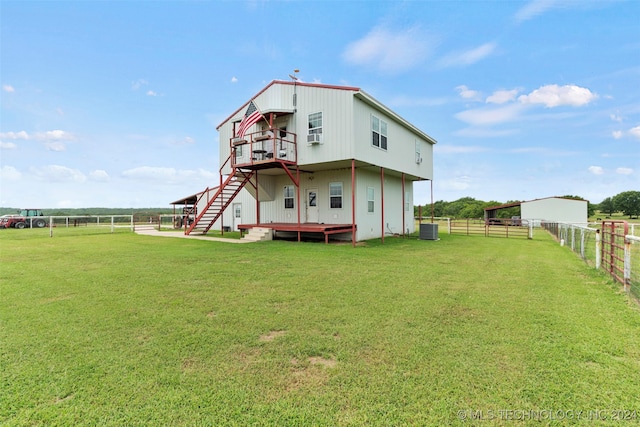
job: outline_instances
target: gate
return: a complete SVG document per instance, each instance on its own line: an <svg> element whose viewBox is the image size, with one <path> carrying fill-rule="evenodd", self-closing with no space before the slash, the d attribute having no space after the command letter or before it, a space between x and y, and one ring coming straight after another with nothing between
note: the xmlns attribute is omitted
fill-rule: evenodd
<svg viewBox="0 0 640 427"><path fill-rule="evenodd" d="M488 220L476 219L452 219L449 223L449 234L478 235L482 235L486 237L502 237L506 238L513 237L532 239L532 223L526 220L519 220L493 218Z"/></svg>
<svg viewBox="0 0 640 427"><path fill-rule="evenodd" d="M627 221L603 221L601 233L601 260L602 268L606 270L614 279L623 284L626 288L627 284L625 280L625 237L628 233L629 229Z"/></svg>

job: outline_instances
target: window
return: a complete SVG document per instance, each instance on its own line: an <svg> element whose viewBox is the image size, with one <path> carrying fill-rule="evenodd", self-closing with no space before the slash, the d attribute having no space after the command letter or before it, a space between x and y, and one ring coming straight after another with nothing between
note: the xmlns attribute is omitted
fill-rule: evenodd
<svg viewBox="0 0 640 427"><path fill-rule="evenodd" d="M309 114L308 119L308 134L322 134L323 119L322 112L315 113Z"/></svg>
<svg viewBox="0 0 640 427"><path fill-rule="evenodd" d="M367 211L368 213L372 213L374 212L375 202L375 192L374 188L370 187L367 187Z"/></svg>
<svg viewBox="0 0 640 427"><path fill-rule="evenodd" d="M387 123L384 121L372 115L372 145L387 151Z"/></svg>
<svg viewBox="0 0 640 427"><path fill-rule="evenodd" d="M329 183L330 197L330 208L334 209L337 208L342 208L343 186L341 182L335 183Z"/></svg>
<svg viewBox="0 0 640 427"><path fill-rule="evenodd" d="M415 160L417 164L423 163L422 162L420 142L419 140L415 140Z"/></svg>
<svg viewBox="0 0 640 427"><path fill-rule="evenodd" d="M294 186L292 185L286 185L288 186L284 186L284 205L285 209L293 209L294 207Z"/></svg>

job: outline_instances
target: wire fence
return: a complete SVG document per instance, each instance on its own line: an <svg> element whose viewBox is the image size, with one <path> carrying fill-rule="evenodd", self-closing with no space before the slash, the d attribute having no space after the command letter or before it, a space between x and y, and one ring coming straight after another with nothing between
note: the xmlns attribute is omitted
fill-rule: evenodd
<svg viewBox="0 0 640 427"><path fill-rule="evenodd" d="M134 231L135 227L133 215L85 215L81 216L44 216L28 217L18 225L14 224L8 227L14 229L16 233L46 233L50 237L95 234L104 234Z"/></svg>
<svg viewBox="0 0 640 427"><path fill-rule="evenodd" d="M623 285L624 289L632 294L636 299L640 300L640 235L640 224L629 224L625 221L605 221L601 223L583 224L575 224L548 222L542 222L541 226L554 236L562 245L569 248L583 259L589 266L606 271L612 278Z"/></svg>

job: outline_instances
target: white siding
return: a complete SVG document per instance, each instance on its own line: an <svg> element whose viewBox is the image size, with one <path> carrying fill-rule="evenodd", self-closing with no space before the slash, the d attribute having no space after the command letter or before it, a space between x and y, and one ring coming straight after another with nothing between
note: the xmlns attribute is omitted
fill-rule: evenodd
<svg viewBox="0 0 640 427"><path fill-rule="evenodd" d="M521 207L521 219L543 220L553 222L564 222L578 224L588 222L588 212L587 201L576 200L560 198L547 198L532 201L522 202Z"/></svg>

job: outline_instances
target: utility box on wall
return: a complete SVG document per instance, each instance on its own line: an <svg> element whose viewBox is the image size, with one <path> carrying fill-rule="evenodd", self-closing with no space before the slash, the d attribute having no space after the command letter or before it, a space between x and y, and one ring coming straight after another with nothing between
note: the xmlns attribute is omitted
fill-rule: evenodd
<svg viewBox="0 0 640 427"><path fill-rule="evenodd" d="M438 224L432 223L428 223L426 224L420 224L419 239L422 240L438 240Z"/></svg>

